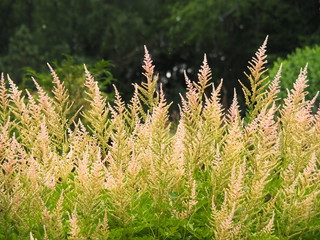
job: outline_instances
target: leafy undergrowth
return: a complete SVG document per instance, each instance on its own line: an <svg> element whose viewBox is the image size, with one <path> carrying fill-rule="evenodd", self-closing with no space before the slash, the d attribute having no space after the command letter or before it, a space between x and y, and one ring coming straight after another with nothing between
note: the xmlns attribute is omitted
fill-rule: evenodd
<svg viewBox="0 0 320 240"><path fill-rule="evenodd" d="M247 76L250 83L249 88L242 84L246 100L247 111L243 119L240 114L235 91L232 106L225 111L220 103L220 92L222 83L215 87L210 83L211 72L205 57L198 75L198 81L192 83L186 75L187 92L181 101L180 119L176 131L172 133L168 116L168 104L161 88L157 83L158 78L147 50L145 51L144 66L145 83L134 86L134 93L130 103L125 105L115 87L115 102L111 105L103 98L97 84L86 68L86 82L87 108L80 111L80 116L69 117L69 111L72 104L63 83L51 68L54 87L51 93L47 93L34 81L38 91L35 97L26 90L25 97L11 79L2 75L0 87L0 239L214 239L271 239L315 239L319 238L320 176L319 167L320 145L320 108L316 113L312 112L314 101L305 101L307 82L306 68L301 71L293 87L282 105L277 104L281 71L271 80L266 79L266 40L249 63Z"/></svg>

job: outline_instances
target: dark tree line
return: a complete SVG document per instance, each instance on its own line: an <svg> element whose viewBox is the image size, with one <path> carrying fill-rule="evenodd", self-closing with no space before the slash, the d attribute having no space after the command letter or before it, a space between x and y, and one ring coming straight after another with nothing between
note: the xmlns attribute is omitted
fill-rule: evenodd
<svg viewBox="0 0 320 240"><path fill-rule="evenodd" d="M238 79L245 79L243 74L248 61L265 38L269 34L268 54L269 61L291 52L296 48L320 43L320 2L316 0L257 0L183 0L179 1L167 0L134 1L130 0L3 0L0 3L0 44L0 71L10 73L16 82L20 82L24 67L30 67L40 72L47 71L45 62L62 61L65 54L72 56L77 63L94 63L102 59L110 60L113 64L111 71L118 81L117 85L126 100L131 96L132 82L141 81L141 65L143 54L143 44L148 47L170 100L177 100L179 92L183 92L184 86L183 70L187 71L191 78L195 77L203 58L203 53L207 53L208 61L213 70L213 78L217 81L224 77L224 95L225 105L231 99L234 87L239 87Z"/></svg>

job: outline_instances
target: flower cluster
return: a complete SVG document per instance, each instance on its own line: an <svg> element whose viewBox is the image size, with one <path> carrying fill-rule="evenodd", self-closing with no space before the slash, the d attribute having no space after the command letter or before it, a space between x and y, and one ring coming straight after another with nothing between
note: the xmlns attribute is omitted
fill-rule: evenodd
<svg viewBox="0 0 320 240"><path fill-rule="evenodd" d="M271 82L267 79L266 58L266 40L249 63L248 84L242 83L247 108L244 118L240 112L236 90L230 109L224 109L220 101L222 82L217 86L211 83L212 73L205 57L198 74L198 81L193 82L186 76L187 93L181 97L180 118L176 129L172 128L169 119L169 107L162 89L154 72L155 68L146 47L143 67L146 80L140 85L134 85L134 93L130 102L125 103L115 87L115 100L112 104L102 96L97 83L87 68L85 85L88 105L71 118L69 111L72 105L67 89L51 67L54 87L51 93L46 93L34 79L38 93L32 94L26 90L26 97L9 77L1 75L0 92L0 239L119 239L226 239L314 239L319 236L320 190L320 109L314 110L314 100L305 100L307 84L307 68L303 68L282 106L277 102L282 68Z"/></svg>

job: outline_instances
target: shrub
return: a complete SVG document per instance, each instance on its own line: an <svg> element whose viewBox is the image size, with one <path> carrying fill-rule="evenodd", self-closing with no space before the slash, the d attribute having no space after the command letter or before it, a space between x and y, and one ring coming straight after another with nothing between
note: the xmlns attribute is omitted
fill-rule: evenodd
<svg viewBox="0 0 320 240"><path fill-rule="evenodd" d="M81 106L86 106L87 102L85 99L86 97L85 90L86 88L84 84L85 80L85 76L82 64L78 64L76 59L70 56L66 55L64 60L60 62L54 61L52 67L48 64L49 68L54 68L54 72L63 79L64 85L68 91L69 97L73 103L69 112L69 115L75 114ZM104 97L108 97L108 100L113 100L113 91L112 84L115 80L110 71L109 71L112 64L108 61L102 60L90 65L91 72L94 76ZM54 85L52 81L52 76L49 71L49 73L40 73L31 68L24 68L25 72L23 76L21 87L25 90L28 86L34 89L30 91L32 95L35 89L32 78L33 79L34 77L37 81L46 92L50 92Z"/></svg>
<svg viewBox="0 0 320 240"><path fill-rule="evenodd" d="M281 78L281 82L282 88L280 92L279 96L283 98L287 95L287 89L291 89L299 73L299 69L305 67L308 62L308 74L310 86L308 86L306 90L310 93L306 97L309 101L316 95L320 88L320 46L314 45L316 46L310 47L308 46L302 49L298 48L294 53L290 54L284 58L279 58L274 62L272 67L270 70L270 76L275 76L281 64L282 65L283 71ZM317 106L320 102L318 99L316 103Z"/></svg>
<svg viewBox="0 0 320 240"><path fill-rule="evenodd" d="M301 71L295 84L281 107L278 102L280 71L270 84L261 78L266 62L266 40L251 60L248 75L251 87L244 89L248 110L245 122L241 117L236 92L231 107L225 112L220 102L220 93L222 82L217 86L211 84L211 72L205 57L198 75L198 81L192 82L186 75L187 92L181 101L180 120L176 131L172 133L168 119L168 110L170 106L166 101L161 86L157 88L158 76L154 74L154 66L146 49L142 74L147 79L140 85L135 85L133 97L129 103L124 103L115 87L115 102L112 107L101 94L97 83L87 69L85 83L88 105L81 111L86 123L66 117L70 106L68 91L52 69L54 98L50 96L35 82L38 91L37 98L27 93L26 102L21 92L10 78L2 75L0 85L0 160L1 164L0 181L0 238L5 239L214 239L315 239L319 234L319 202L320 110L315 114L311 113L312 102L305 99L307 83L306 69ZM212 88L210 95L205 94L206 88Z"/></svg>

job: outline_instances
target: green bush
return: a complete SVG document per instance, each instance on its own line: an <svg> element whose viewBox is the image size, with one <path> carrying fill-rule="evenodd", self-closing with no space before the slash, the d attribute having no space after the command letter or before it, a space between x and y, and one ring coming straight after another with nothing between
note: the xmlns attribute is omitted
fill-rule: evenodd
<svg viewBox="0 0 320 240"><path fill-rule="evenodd" d="M53 67L55 72L59 78L63 80L65 88L67 89L70 99L72 99L73 103L69 112L71 116L76 113L83 106L87 105L87 101L85 101L86 94L85 93L86 88L84 84L85 80L84 68L82 64L79 64L77 60L71 56L65 55L65 58L60 62L54 61L50 67ZM91 70L91 74L95 77L96 80L102 95L108 99L109 101L113 101L114 94L112 84L116 81L109 69L113 66L109 61L102 60L87 66ZM31 68L24 68L24 71L21 85L19 86L23 89L28 89L33 93L36 89L32 79L33 78L38 82L45 91L52 95L51 90L54 86L54 83L52 81L52 74L48 71L45 73L38 72Z"/></svg>
<svg viewBox="0 0 320 240"><path fill-rule="evenodd" d="M274 62L272 67L269 72L269 76L273 77L275 76L281 64L282 64L281 83L281 88L280 97L283 98L287 95L287 89L291 89L299 74L299 69L304 68L308 63L308 74L309 86L305 89L310 93L306 96L309 101L315 96L320 89L320 46L316 45L312 47L308 46L302 49L298 48L294 53L290 54L285 58L279 58ZM316 105L319 105L320 101L316 100Z"/></svg>

